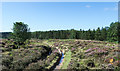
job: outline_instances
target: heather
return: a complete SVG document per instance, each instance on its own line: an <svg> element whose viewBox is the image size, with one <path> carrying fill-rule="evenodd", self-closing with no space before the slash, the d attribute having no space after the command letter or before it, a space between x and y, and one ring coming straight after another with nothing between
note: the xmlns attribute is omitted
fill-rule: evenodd
<svg viewBox="0 0 120 71"><path fill-rule="evenodd" d="M2 65L3 69L8 70L17 70L15 71L22 70L22 71L29 70L46 70L44 69L50 70L54 70L55 68L64 69L116 69L116 71L119 67L120 66L119 61L118 55L116 50L118 49L118 44L112 42L98 41L84 40L66 39L55 39L43 40L33 39L29 40L29 44L25 46L20 46L20 48L16 48L18 47L14 45L15 41L14 40L2 39L1 43L2 55ZM59 67L59 63L61 56L60 50L64 55L64 57L61 65ZM110 60L113 59L113 60L111 63Z"/></svg>

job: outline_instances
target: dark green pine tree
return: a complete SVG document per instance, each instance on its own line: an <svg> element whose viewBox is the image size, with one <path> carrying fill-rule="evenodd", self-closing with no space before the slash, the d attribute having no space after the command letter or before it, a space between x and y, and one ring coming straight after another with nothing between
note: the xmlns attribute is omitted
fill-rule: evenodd
<svg viewBox="0 0 120 71"><path fill-rule="evenodd" d="M107 36L107 32L106 28L103 28L102 26L101 35L101 41L106 40Z"/></svg>
<svg viewBox="0 0 120 71"><path fill-rule="evenodd" d="M118 28L117 26L118 33L117 34L118 38L118 42L120 45L120 22L118 22Z"/></svg>
<svg viewBox="0 0 120 71"><path fill-rule="evenodd" d="M110 25L110 28L108 29L107 40L110 41L118 41L118 22L113 23L113 21Z"/></svg>
<svg viewBox="0 0 120 71"><path fill-rule="evenodd" d="M98 27L95 33L95 40L101 40L101 32L99 27Z"/></svg>
<svg viewBox="0 0 120 71"><path fill-rule="evenodd" d="M95 29L93 29L93 31L91 33L91 40L94 40L95 38Z"/></svg>
<svg viewBox="0 0 120 71"><path fill-rule="evenodd" d="M69 38L71 39L75 39L76 37L76 31L73 29L71 29L70 32L70 37Z"/></svg>
<svg viewBox="0 0 120 71"><path fill-rule="evenodd" d="M81 39L79 38L80 36L80 31L76 31L76 39Z"/></svg>
<svg viewBox="0 0 120 71"><path fill-rule="evenodd" d="M92 33L90 29L89 29L86 34L87 36L88 41L89 40L92 39Z"/></svg>

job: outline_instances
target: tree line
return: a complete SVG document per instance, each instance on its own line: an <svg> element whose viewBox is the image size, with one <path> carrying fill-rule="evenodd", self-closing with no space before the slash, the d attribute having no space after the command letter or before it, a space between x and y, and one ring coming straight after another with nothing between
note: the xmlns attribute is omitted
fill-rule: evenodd
<svg viewBox="0 0 120 71"><path fill-rule="evenodd" d="M29 38L44 39L78 39L89 40L93 40L108 41L118 41L119 43L120 39L120 22L112 22L109 27L103 27L105 28L101 27L103 28L98 27L95 31L95 29L91 30L92 29L86 30L81 30L83 29L77 30L73 29L69 30L60 30L54 31L56 30L46 31L40 31L30 32L30 28L28 28L28 25L21 22L16 22L15 24L14 22L13 31L14 32L6 32L0 33L1 35L2 33L2 38L9 38L11 36L15 36L12 38L21 37L19 38L19 40L23 40L24 39L20 39L21 38L25 38L26 40L29 36ZM15 27L19 27L22 26L21 28L17 28ZM25 34L28 32L29 32L29 34Z"/></svg>
<svg viewBox="0 0 120 71"><path fill-rule="evenodd" d="M120 39L118 38L120 34L118 34L120 31L120 23L118 22L112 22L109 27L103 27L105 28L101 27L103 28L98 27L95 31L95 29L92 30L90 29L86 31L81 29L79 30L70 29L72 30L60 30L54 31L56 30L48 31L40 31L32 32L31 35L32 38L41 39L78 39L93 40L108 41L117 41Z"/></svg>

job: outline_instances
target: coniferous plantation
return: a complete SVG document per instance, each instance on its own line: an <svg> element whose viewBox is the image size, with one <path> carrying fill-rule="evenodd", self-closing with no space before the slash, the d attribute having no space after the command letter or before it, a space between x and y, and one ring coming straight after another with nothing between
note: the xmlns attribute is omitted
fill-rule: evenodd
<svg viewBox="0 0 120 71"><path fill-rule="evenodd" d="M92 29L86 30L82 29L78 30L73 29L69 30L58 30L44 31L39 31L31 32L31 38L40 39L79 39L88 40L92 40L107 41L114 42L118 42L118 38L119 34L118 34L120 27L119 29L120 24L119 26L120 23L118 22L113 22L109 25L111 26L107 26L103 28L104 27L99 27L96 29L90 30ZM2 38L12 38L10 37L12 34L12 32L2 32L1 35L2 33Z"/></svg>
<svg viewBox="0 0 120 71"><path fill-rule="evenodd" d="M71 30L43 31L30 32L30 29L27 24L25 24L22 22L15 22L13 25L13 32L6 32L2 33L2 39L0 39L0 44L2 52L2 63L1 61L2 66L2 70L5 71L13 70L16 71L24 71L31 70L35 71L48 70L60 70L64 69L71 70L104 70L109 70L109 69L118 71L120 69L120 65L118 51L119 53L118 46L119 36L118 32L120 31L120 23L118 22L111 23L109 27L100 28L99 26L95 31L95 29L93 30L90 29L86 31L82 30L83 29L77 30L71 29Z"/></svg>

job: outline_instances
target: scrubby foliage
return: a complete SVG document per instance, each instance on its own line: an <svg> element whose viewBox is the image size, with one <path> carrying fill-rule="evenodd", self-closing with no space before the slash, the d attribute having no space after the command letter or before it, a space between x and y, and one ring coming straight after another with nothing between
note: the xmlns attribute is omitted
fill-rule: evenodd
<svg viewBox="0 0 120 71"><path fill-rule="evenodd" d="M28 40L29 44L28 45L24 47L25 46L20 46L20 47L18 50L16 47L14 43L15 43L15 41L11 39L11 40L6 39L2 39L2 41L0 41L0 49L2 49L2 64L3 70L11 70L9 69L16 71L24 71L31 70L35 71L46 70L53 70L58 66L59 68L59 65L56 64L59 63L59 59L61 58L61 53L60 55L59 49L65 56L63 62L63 66L67 66L65 68L70 69L80 69L82 70L87 69L91 70L98 69L114 69L118 70L120 69L120 65L118 53L118 45L117 43L111 42L87 40L68 39L54 39L44 40L34 39ZM62 65L60 69L64 68ZM64 61L64 60L68 60L69 61Z"/></svg>
<svg viewBox="0 0 120 71"><path fill-rule="evenodd" d="M120 62L119 61L118 51L115 50L118 50L118 44L114 43L110 43L101 41L97 41L85 40L76 40L72 39L64 40L58 39L54 40L50 39L52 40L48 40L48 43L51 43L49 42L54 43L52 44L56 47L58 47L62 50L65 50L65 54L64 52L65 56L67 51L68 52L71 51L72 52L71 56L71 60L67 66L67 69L74 69L83 70L88 69L86 70L90 69L88 70L92 69L93 70L98 69L100 70L105 69L103 70L110 69L114 69L119 70L120 67L119 66ZM110 63L111 59L113 59L112 64L111 61ZM66 58L63 60L67 59L66 57L68 56L63 57Z"/></svg>
<svg viewBox="0 0 120 71"><path fill-rule="evenodd" d="M45 47L45 45L33 44L35 42L34 40L30 40L30 44L26 47L24 47L26 48L22 47L19 49L16 48L15 50L12 46L13 45L15 45L14 42L15 42L14 40L9 40L5 39L7 40L2 39L2 41L0 41L1 48L3 52L2 53L2 63L3 71L5 70L20 71L18 70L23 71L30 70L34 69L32 70L38 70L38 71L42 69L48 69L49 67L49 70L52 66L51 64L53 60L55 60L59 58L60 56L59 52L54 48L52 48L46 45ZM11 41L13 42L13 44L10 44ZM12 45L11 46L10 46L8 45Z"/></svg>

